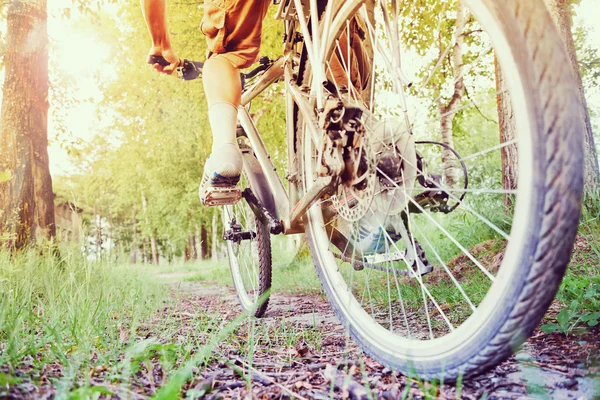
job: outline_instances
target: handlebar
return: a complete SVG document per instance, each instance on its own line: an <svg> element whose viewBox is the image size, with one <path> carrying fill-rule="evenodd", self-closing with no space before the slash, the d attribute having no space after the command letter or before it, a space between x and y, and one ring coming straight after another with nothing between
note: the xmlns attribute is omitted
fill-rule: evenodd
<svg viewBox="0 0 600 400"><path fill-rule="evenodd" d="M178 74L179 77L184 80L193 80L201 76L204 63L190 60L184 59L181 66L177 68ZM158 64L164 67L172 64L163 57L158 55L150 55L147 60L147 63L151 65Z"/></svg>
<svg viewBox="0 0 600 400"><path fill-rule="evenodd" d="M188 59L183 59L181 66L177 68L179 78L186 80L193 80L202 75L202 71L204 64L203 62L186 60ZM259 61L260 65L253 70L246 74L240 72L240 77L242 84L242 88L244 88L246 80L254 77L259 73L268 69L273 63L268 57L262 57ZM164 67L172 64L163 57L159 55L149 55L146 63L151 65L158 64Z"/></svg>

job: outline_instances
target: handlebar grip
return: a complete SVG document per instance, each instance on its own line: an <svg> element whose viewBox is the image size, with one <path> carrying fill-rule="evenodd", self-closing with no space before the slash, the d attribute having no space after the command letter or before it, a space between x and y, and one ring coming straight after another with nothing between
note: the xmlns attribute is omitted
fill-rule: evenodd
<svg viewBox="0 0 600 400"><path fill-rule="evenodd" d="M178 67L179 77L184 80L193 80L197 78L201 75L203 66L203 62L192 61L185 59L183 59L180 66ZM150 55L147 59L147 64L153 65L156 64L160 65L164 67L171 65L163 56L157 55Z"/></svg>
<svg viewBox="0 0 600 400"><path fill-rule="evenodd" d="M158 64L164 67L169 66L171 63L166 60L163 56L157 55L149 55L147 59L147 64L154 65L154 64Z"/></svg>

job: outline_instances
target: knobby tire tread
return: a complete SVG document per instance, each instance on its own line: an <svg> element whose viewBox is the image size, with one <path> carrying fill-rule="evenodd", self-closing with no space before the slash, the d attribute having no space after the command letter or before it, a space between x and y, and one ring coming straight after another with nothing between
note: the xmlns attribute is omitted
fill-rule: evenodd
<svg viewBox="0 0 600 400"><path fill-rule="evenodd" d="M256 231L256 237L254 241L256 245L258 260L252 260L259 263L259 299L266 295L265 294L270 292L272 281L272 256L270 234L268 227L264 225L258 217L254 216ZM261 171L257 164L258 163L254 155L245 155L244 169L244 173L249 186L255 194L258 188L252 187L250 175ZM270 294L265 297L265 299L262 304L255 309L252 315L258 318L263 317L269 305ZM238 292L239 289L236 285L236 291L240 304L245 311L251 311L245 307ZM255 184L260 186L260 181Z"/></svg>
<svg viewBox="0 0 600 400"><path fill-rule="evenodd" d="M255 217L257 232L256 243L258 248L259 268L259 292L261 297L270 291L272 280L272 258L270 237L270 233L267 227L261 222L259 218ZM265 313L268 307L270 296L267 296L263 303L257 308L254 314L255 317L262 317Z"/></svg>

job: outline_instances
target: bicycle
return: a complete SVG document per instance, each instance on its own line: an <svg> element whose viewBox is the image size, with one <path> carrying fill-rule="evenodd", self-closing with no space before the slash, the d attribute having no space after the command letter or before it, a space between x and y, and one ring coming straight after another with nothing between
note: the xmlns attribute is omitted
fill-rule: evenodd
<svg viewBox="0 0 600 400"><path fill-rule="evenodd" d="M582 189L582 127L577 117L579 104L565 50L541 1L467 0L463 3L447 2L348 1L282 0L275 16L284 22L283 55L275 60L262 59L259 67L246 76L239 116L239 143L244 156L243 201L223 207L224 234L234 282L242 307L258 317L266 311L271 280L270 235L304 233L321 283L333 310L361 348L379 362L403 373L447 382L481 373L503 361L533 332L555 295L567 265L577 229ZM496 107L499 100L509 98L516 126L514 139L501 141L497 135L465 157L449 141L437 142L430 137L433 124L459 114L476 122ZM286 191L246 106L270 85L283 79L286 91L286 127L288 158ZM402 61L426 59L428 48L420 53L402 47L400 38L416 34L418 29L439 34L438 55L417 81L409 79ZM488 165L502 166L501 157L518 149L518 187L506 189L497 175L490 175ZM475 80L484 100L465 102L465 79ZM507 88L501 90L496 70L496 85L484 81L495 56ZM180 71L182 79L193 79L200 75L202 64L186 60ZM424 20L411 32L409 13L439 12L439 20ZM489 248L477 249L476 241L463 231L484 227ZM461 46L467 46L476 57L465 67ZM431 89L434 80L441 80L438 91ZM450 40L442 33L452 26ZM459 107L451 104L458 91ZM484 66L480 74L469 71ZM480 164L488 168L478 175Z"/></svg>

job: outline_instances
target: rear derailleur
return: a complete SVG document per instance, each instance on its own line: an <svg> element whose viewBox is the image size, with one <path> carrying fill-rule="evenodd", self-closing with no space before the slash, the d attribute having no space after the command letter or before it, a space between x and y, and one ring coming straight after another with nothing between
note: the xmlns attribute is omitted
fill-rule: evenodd
<svg viewBox="0 0 600 400"><path fill-rule="evenodd" d="M460 164L462 169L464 184L460 197L450 195L442 183L442 178L440 174L432 173L428 173L426 169L426 163L423 156L417 151L417 169L419 172L417 176L417 181L425 190L414 197L414 202L410 203L408 209L409 213L421 213L425 210L447 214L455 210L464 199L468 185L468 172L465 164L458 153L454 149L447 145L439 142L425 141L427 142L416 142L416 144L429 144L441 146L453 153ZM450 204L450 197L454 198L454 204Z"/></svg>

